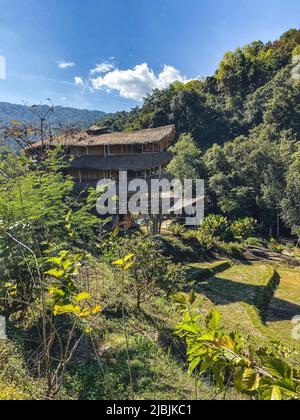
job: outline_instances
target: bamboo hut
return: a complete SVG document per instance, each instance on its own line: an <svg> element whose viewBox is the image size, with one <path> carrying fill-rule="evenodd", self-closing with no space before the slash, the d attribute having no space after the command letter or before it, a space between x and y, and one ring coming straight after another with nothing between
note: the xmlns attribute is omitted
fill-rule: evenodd
<svg viewBox="0 0 300 420"><path fill-rule="evenodd" d="M175 138L175 127L173 125L163 127L130 132L126 132L104 133L105 129L97 127L92 127L87 131L72 135L59 136L49 141L43 143L39 142L32 145L30 149L35 152L42 151L42 148L47 147L63 146L67 155L71 155L73 158L70 164L70 173L76 180L78 184L95 184L101 179L107 178L118 179L119 171L128 171L128 178L132 178L141 177L146 178L163 172L166 167L172 158L172 154L167 150Z"/></svg>
<svg viewBox="0 0 300 420"><path fill-rule="evenodd" d="M30 148L29 153L43 153L44 148L52 148L58 146L63 146L66 154L72 156L68 171L70 175L74 177L78 188L84 188L88 186L96 186L99 180L106 179L113 179L118 181L120 171L127 171L128 179L139 178L148 179L163 174L172 157L172 153L168 151L169 147L172 143L175 137L175 126L171 125L162 127L142 130L131 132L118 132L108 133L107 129L95 126L92 127L86 131L75 134L62 135L47 141L33 144Z"/></svg>

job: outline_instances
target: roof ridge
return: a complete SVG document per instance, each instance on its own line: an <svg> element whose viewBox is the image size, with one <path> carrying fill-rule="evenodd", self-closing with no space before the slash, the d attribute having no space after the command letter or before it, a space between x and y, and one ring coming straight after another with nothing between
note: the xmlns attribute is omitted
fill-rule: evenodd
<svg viewBox="0 0 300 420"><path fill-rule="evenodd" d="M63 145L70 146L87 147L111 145L120 145L149 144L158 143L166 139L171 143L175 136L176 127L173 124L164 126L139 130L128 132L117 132L95 135L90 135L85 131L80 132L71 139L68 135L64 136L59 136L52 140L52 145ZM32 145L29 149L33 149L41 146L41 141ZM45 144L50 144L50 142L46 140ZM150 136L152 132L154 136Z"/></svg>
<svg viewBox="0 0 300 420"><path fill-rule="evenodd" d="M148 128L130 131L114 131L107 133L96 135L95 137L109 136L116 135L128 135L136 133L140 133L148 131L159 131L161 130L174 128L175 130L175 124L169 124L171 125L167 125L158 127Z"/></svg>

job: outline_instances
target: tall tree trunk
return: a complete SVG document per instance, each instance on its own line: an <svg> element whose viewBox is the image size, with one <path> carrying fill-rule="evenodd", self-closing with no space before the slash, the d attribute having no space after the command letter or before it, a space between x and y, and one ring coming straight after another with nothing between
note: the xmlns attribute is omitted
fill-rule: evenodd
<svg viewBox="0 0 300 420"><path fill-rule="evenodd" d="M276 211L277 225L277 229L276 233L277 235L277 239L281 238L280 237L280 215L279 208L277 208Z"/></svg>
<svg viewBox="0 0 300 420"><path fill-rule="evenodd" d="M270 222L269 233L269 237L272 238L273 236L273 227L271 223Z"/></svg>

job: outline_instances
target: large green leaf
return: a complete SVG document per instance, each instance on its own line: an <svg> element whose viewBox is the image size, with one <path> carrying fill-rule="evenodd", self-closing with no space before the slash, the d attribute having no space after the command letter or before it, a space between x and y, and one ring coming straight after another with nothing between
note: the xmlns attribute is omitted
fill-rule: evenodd
<svg viewBox="0 0 300 420"><path fill-rule="evenodd" d="M269 386L271 387L266 387L262 393L260 399L263 400L268 400L277 401L282 400L282 394L280 388L277 386Z"/></svg>
<svg viewBox="0 0 300 420"><path fill-rule="evenodd" d="M220 328L221 315L219 311L215 308L214 307L208 316L206 321L208 329L212 330L216 330Z"/></svg>
<svg viewBox="0 0 300 420"><path fill-rule="evenodd" d="M242 383L243 388L247 391L251 392L255 391L259 388L260 382L260 377L258 373L254 370L250 368L246 368L243 374Z"/></svg>
<svg viewBox="0 0 300 420"><path fill-rule="evenodd" d="M173 295L173 300L177 303L182 305L186 305L187 303L187 298L185 294L183 293L177 293Z"/></svg>
<svg viewBox="0 0 300 420"><path fill-rule="evenodd" d="M297 387L296 382L292 379L283 379L276 381L276 386L277 386L286 394L291 396L295 396L298 393L299 398L300 398L300 392L299 394L297 391Z"/></svg>
<svg viewBox="0 0 300 420"><path fill-rule="evenodd" d="M199 324L192 322L188 323L184 323L179 325L178 328L183 331L192 333L197 334L201 333L202 331L201 327Z"/></svg>
<svg viewBox="0 0 300 420"><path fill-rule="evenodd" d="M48 271L44 274L47 275L57 278L57 279L62 278L65 272L63 270L53 269Z"/></svg>
<svg viewBox="0 0 300 420"><path fill-rule="evenodd" d="M208 371L206 370L208 370L215 364L217 356L215 355L210 355L212 356L208 356L202 363L200 369L200 375L202 375Z"/></svg>
<svg viewBox="0 0 300 420"><path fill-rule="evenodd" d="M278 378L292 378L292 370L289 365L282 360L279 359L275 357L264 357L263 360L264 365L270 373L274 376Z"/></svg>
<svg viewBox="0 0 300 420"><path fill-rule="evenodd" d="M218 387L221 391L224 387L226 372L226 366L222 361L221 363L217 363L212 369L212 371L215 377L217 387Z"/></svg>
<svg viewBox="0 0 300 420"><path fill-rule="evenodd" d="M202 358L198 357L196 358L190 363L188 371L188 375L191 376L195 370L199 365L201 361L201 359Z"/></svg>

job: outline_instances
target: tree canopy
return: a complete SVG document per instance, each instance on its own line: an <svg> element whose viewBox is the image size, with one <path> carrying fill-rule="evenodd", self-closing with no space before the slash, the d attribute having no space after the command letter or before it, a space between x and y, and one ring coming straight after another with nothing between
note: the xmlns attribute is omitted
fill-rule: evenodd
<svg viewBox="0 0 300 420"><path fill-rule="evenodd" d="M156 90L145 98L143 106L128 113L121 113L103 121L114 130L132 130L171 124L175 124L177 131L177 143L171 149L175 156L169 167L171 174L180 178L188 176L204 177L206 181L207 203L207 211L226 215L233 219L248 216L259 220L264 226L264 230L273 235L279 234L282 227L288 227L295 231L300 223L298 204L300 196L298 186L299 161L300 119L300 82L299 67L300 45L300 30L291 29L280 37L277 41L265 43L257 41L225 54L218 68L213 76L185 83L177 82L164 90Z"/></svg>

